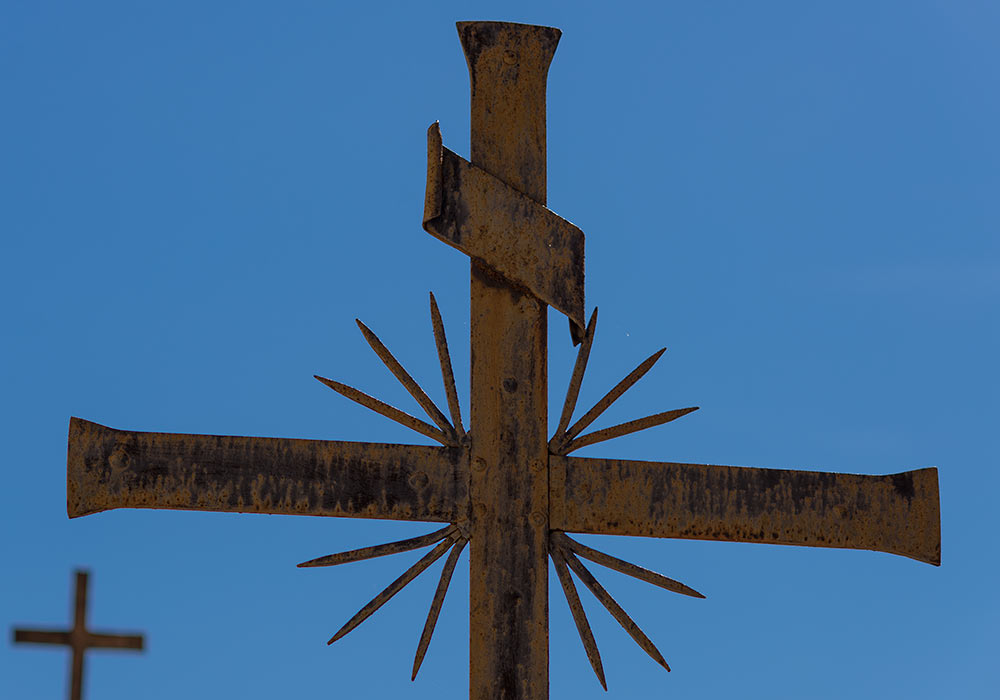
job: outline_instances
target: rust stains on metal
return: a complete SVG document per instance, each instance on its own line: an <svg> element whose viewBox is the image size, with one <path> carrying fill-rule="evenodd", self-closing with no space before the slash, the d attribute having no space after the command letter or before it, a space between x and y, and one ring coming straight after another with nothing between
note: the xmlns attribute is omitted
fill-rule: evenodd
<svg viewBox="0 0 1000 700"><path fill-rule="evenodd" d="M129 507L401 519L449 522L456 520L457 502L465 497L465 449L370 443L119 431L74 417L70 424L67 476L67 505L70 518L116 508ZM409 478L418 470L429 476L423 486L417 489Z"/></svg>
<svg viewBox="0 0 1000 700"><path fill-rule="evenodd" d="M129 634L95 633L87 629L86 618L88 594L88 575L86 571L79 570L75 572L74 619L73 627L67 631L20 629L14 629L14 642L69 646L72 651L69 690L69 700L81 700L84 670L84 656L86 651L93 648L120 649L141 651L145 645L143 635Z"/></svg>
<svg viewBox="0 0 1000 700"><path fill-rule="evenodd" d="M885 476L874 476L809 471L552 456L551 461L564 460L564 482L552 484L553 498L563 499L562 520L551 527L576 532L748 542L875 550L904 556L939 566L940 562L940 525L937 469L929 468Z"/></svg>
<svg viewBox="0 0 1000 700"><path fill-rule="evenodd" d="M582 332L584 320L584 234L580 229L552 212L536 200L442 146L439 125L435 123L428 128L428 182L437 183L427 192L423 225L427 232L480 262L503 277L505 281L528 292L566 315Z"/></svg>
<svg viewBox="0 0 1000 700"><path fill-rule="evenodd" d="M478 183L479 190L467 190L456 200L444 195L442 212L453 211L455 229L439 229L445 237L462 234L463 246L469 220L486 227L471 263L471 400L470 443L472 460L482 459L486 468L471 472L470 567L470 698L477 700L543 699L548 697L548 570L547 332L545 294L529 294L523 287L563 284L579 265L579 297L567 311L582 325L582 250L549 251L537 245L546 233L522 228L529 221L540 225L547 217L545 205L546 179L545 101L547 71L561 32L552 28L493 22L458 23L459 36L468 62L471 87L471 163L474 170L450 159L451 166L464 169L458 184ZM474 207L504 205L515 207L512 211L448 209L450 202ZM537 459L547 468L535 471L528 467ZM561 265L561 269L545 270L539 264ZM509 188L522 194L509 198ZM497 227L511 225L509 232Z"/></svg>

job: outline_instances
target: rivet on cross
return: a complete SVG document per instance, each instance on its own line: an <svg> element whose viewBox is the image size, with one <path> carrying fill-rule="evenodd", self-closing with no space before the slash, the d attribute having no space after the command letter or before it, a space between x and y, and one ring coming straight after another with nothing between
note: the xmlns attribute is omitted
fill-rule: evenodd
<svg viewBox="0 0 1000 700"><path fill-rule="evenodd" d="M420 666L461 550L470 546L470 698L548 698L548 560L551 556L594 671L605 685L600 658L573 581L571 569L646 652L665 667L663 656L578 559L584 558L680 593L701 597L685 585L579 544L567 532L648 536L880 550L935 564L940 562L939 507L936 469L925 469L883 476L571 457L574 449L674 420L694 408L669 411L586 434L580 434L655 363L662 350L646 360L571 426L572 417L595 331L596 312L584 326L583 232L545 208L545 93L547 70L561 32L552 28L492 22L458 23L472 83L471 163L443 147L436 123L429 131L424 229L471 257L471 415L468 433L464 431L443 325L432 295L431 314L450 415L450 421L370 330L358 322L366 341L429 416L430 424L337 381L318 378L335 391L441 443L440 447L306 440L124 432L74 418L69 425L68 510L71 518L121 506L356 517L443 522L448 526L424 536L315 559L303 566L332 565L435 545L433 549L346 623L330 642L354 628L427 567L449 552L418 647L412 675ZM579 353L556 434L547 436L547 305L567 315Z"/></svg>
<svg viewBox="0 0 1000 700"><path fill-rule="evenodd" d="M81 700L84 669L84 655L88 648L101 648L143 650L143 636L91 632L86 625L88 573L84 571L77 571L75 577L74 620L72 629L66 631L14 629L14 642L69 646L73 650L70 671L69 700Z"/></svg>

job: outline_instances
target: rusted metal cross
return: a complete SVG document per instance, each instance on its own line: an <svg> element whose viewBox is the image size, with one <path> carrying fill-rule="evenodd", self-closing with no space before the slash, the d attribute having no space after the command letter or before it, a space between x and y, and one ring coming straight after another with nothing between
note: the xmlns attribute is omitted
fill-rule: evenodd
<svg viewBox="0 0 1000 700"><path fill-rule="evenodd" d="M339 382L318 378L339 393L442 443L440 447L304 440L124 432L74 418L69 427L68 508L71 518L121 506L436 521L449 525L425 536L314 559L302 566L329 565L437 545L344 625L331 642L349 632L432 563L449 552L417 650L413 675L420 666L458 558L466 543L470 544L470 698L540 699L548 697L548 560L551 556L593 668L604 685L600 658L573 581L571 569L647 653L666 667L662 655L580 561L581 557L680 593L701 597L685 585L577 543L565 533L596 533L881 550L938 565L940 557L937 473L933 468L881 476L572 457L574 449L677 419L695 408L673 410L586 434L584 430L656 362L663 350L646 360L571 425L596 326L596 312L584 325L583 232L546 209L545 91L547 71L561 32L553 28L479 21L457 25L471 76L471 162L444 148L436 123L429 131L424 229L471 257L471 418L468 433L463 426L444 329L432 294L430 310L451 418L440 410L371 331L358 322L368 343L427 413L430 424ZM566 314L580 349L557 430L547 436L547 306Z"/></svg>
<svg viewBox="0 0 1000 700"><path fill-rule="evenodd" d="M81 700L82 694L84 667L84 654L88 648L104 648L138 650L143 650L143 636L91 632L86 625L88 573L84 571L77 571L75 577L74 620L72 629L66 631L14 629L14 642L69 646L73 650L70 671L69 696L70 700Z"/></svg>

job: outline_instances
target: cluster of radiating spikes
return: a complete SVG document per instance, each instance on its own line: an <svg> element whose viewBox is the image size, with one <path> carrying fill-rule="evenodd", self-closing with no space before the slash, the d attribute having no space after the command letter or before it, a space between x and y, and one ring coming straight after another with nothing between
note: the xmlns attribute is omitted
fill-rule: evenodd
<svg viewBox="0 0 1000 700"><path fill-rule="evenodd" d="M436 546L376 596L347 622L327 643L332 644L358 626L416 577L449 551L417 648L411 679L415 679L428 647L449 585L460 555L469 539L453 524L432 533L395 542L329 555L301 563L300 567L330 566L408 551L436 544ZM378 356L437 426L432 425L345 384L317 376L317 379L342 395L374 411L435 440L448 447L459 447L466 437L462 422L453 370L442 320L435 297L430 293L430 306L432 323L451 420L446 417L374 333L360 321L356 321L366 340Z"/></svg>
<svg viewBox="0 0 1000 700"><path fill-rule="evenodd" d="M550 453L557 455L565 455L582 447L623 436L672 421L698 409L698 407L690 407L662 412L579 436L579 434L611 406L620 397L650 370L667 348L662 348L646 359L617 384L574 424L569 426L576 404L596 331L597 309L595 308L588 323L583 341L580 346L558 426L549 443Z"/></svg>
<svg viewBox="0 0 1000 700"><path fill-rule="evenodd" d="M435 547L378 594L335 633L327 644L331 644L344 636L363 622L404 587L451 549L442 571L418 645L412 670L411 680L415 679L428 647L449 585L460 555L468 540L454 524L428 534L403 540L325 556L299 564L299 567L329 566L413 550L437 543Z"/></svg>
<svg viewBox="0 0 1000 700"><path fill-rule="evenodd" d="M603 688L608 689L598 648L571 575L571 569L597 599L645 652L669 672L669 666L658 649L577 557L581 557L673 592L700 598L705 596L686 585L657 573L593 549L572 539L562 531L550 531L549 552L589 661ZM666 411L579 436L584 430L651 369L666 349L661 349L645 360L617 384L574 424L570 426L596 331L597 311L596 307L587 325L584 338L580 346L558 426L549 443L550 454L565 455L582 447L622 436L672 421L698 409L694 407Z"/></svg>
<svg viewBox="0 0 1000 700"><path fill-rule="evenodd" d="M669 672L670 668L659 650L577 557L581 557L670 591L698 598L706 597L684 584L657 573L591 548L572 539L562 531L551 531L549 537L549 554L551 558L589 661L603 688L608 689L598 648L571 575L571 569L576 575L640 647L655 661Z"/></svg>
<svg viewBox="0 0 1000 700"><path fill-rule="evenodd" d="M598 649L570 572L577 576L644 651L669 672L669 666L658 649L580 561L580 557L671 591L699 598L705 597L688 586L659 574L583 545L560 531L551 531L549 539L549 552L589 660L602 686L608 689ZM458 559L469 540L454 523L432 533L399 541L329 555L301 563L300 567L330 566L414 550L432 545L437 545L357 612L327 643L332 644L358 626L416 577L449 551L418 645L412 671L414 680L424 658ZM432 322L451 418L450 422L373 332L358 320L357 324L369 345L437 426L432 425L347 385L321 377L316 378L342 395L449 447L458 447L467 439L462 423L454 376L442 320L432 292L430 300ZM570 427L595 334L597 315L596 307L586 328L571 378L559 424L549 443L549 452L554 455L565 455L579 448L625 435L672 421L697 409L692 407L659 413L579 436L581 432L649 371L666 349L661 349L642 362Z"/></svg>
<svg viewBox="0 0 1000 700"><path fill-rule="evenodd" d="M452 421L448 420L429 397L373 332L360 321L356 322L365 338L377 355L434 422L436 427L347 385L319 376L315 378L340 394L380 414L450 447L458 447L465 437L453 371L443 324L435 298L431 292L430 303L433 329L445 386L445 390Z"/></svg>

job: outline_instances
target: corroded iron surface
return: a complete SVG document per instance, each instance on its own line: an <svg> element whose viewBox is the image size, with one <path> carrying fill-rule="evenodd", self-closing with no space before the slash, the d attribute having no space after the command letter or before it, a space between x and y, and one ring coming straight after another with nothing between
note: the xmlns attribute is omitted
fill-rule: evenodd
<svg viewBox="0 0 1000 700"><path fill-rule="evenodd" d="M494 261L473 259L471 265L471 387L470 696L473 700L543 699L548 697L548 588L547 309L544 302L493 273ZM546 199L545 93L547 71L561 33L555 29L514 23L459 23L458 30L469 68L471 89L471 162L542 206ZM480 212L488 216L507 217L505 212ZM524 232L510 243L522 246ZM579 320L582 324L582 295Z"/></svg>
<svg viewBox="0 0 1000 700"><path fill-rule="evenodd" d="M14 642L69 646L72 651L68 688L70 700L80 700L82 696L85 652L91 648L142 650L144 646L144 639L142 635L128 634L94 633L87 629L86 619L88 595L88 572L78 570L75 575L74 610L74 621L72 629L65 631L14 629Z"/></svg>
<svg viewBox="0 0 1000 700"><path fill-rule="evenodd" d="M552 527L574 532L746 542L876 550L904 556L936 565L940 565L940 529L937 469L929 468L882 476L872 476L808 471L552 456L552 500L559 519L553 518Z"/></svg>
<svg viewBox="0 0 1000 700"><path fill-rule="evenodd" d="M584 325L584 234L580 229L555 214L537 201L467 161L443 146L439 127L436 122L428 130L428 170L423 228L440 240L480 261L490 270L499 273L505 281L521 288L568 316L582 334Z"/></svg>
<svg viewBox="0 0 1000 700"><path fill-rule="evenodd" d="M70 518L115 508L155 508L439 521L453 521L464 482L459 477L466 450L458 448L276 438L219 436L120 431L74 417L70 424L67 482L67 507Z"/></svg>

